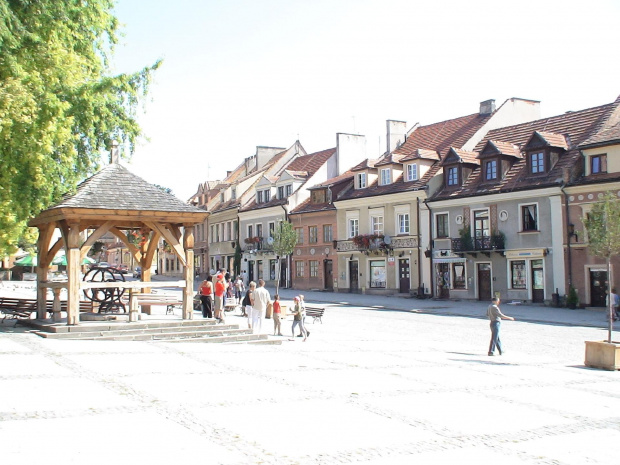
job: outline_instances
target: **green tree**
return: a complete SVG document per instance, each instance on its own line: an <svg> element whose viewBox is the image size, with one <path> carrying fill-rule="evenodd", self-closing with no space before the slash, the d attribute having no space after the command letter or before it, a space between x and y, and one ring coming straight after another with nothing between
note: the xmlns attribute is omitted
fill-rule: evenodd
<svg viewBox="0 0 620 465"><path fill-rule="evenodd" d="M608 285L608 296L609 296L613 281L612 269L610 263L613 256L620 253L620 202L617 196L610 192L606 192L593 206L592 210L582 220L587 231L588 239L588 249L592 255L605 259L607 267ZM609 324L608 327L608 342L612 343L613 319L613 299L608 299Z"/></svg>
<svg viewBox="0 0 620 465"><path fill-rule="evenodd" d="M275 228L273 235L273 248L274 252L279 259L289 256L293 251L297 243L297 234L291 223L287 222L280 222L278 228ZM278 263L276 267L276 294L278 293L280 280L281 267L278 259Z"/></svg>
<svg viewBox="0 0 620 465"><path fill-rule="evenodd" d="M77 183L96 170L101 153L113 139L126 143L131 153L141 132L135 116L140 98L146 94L153 71L160 65L160 61L133 74L111 75L108 64L116 39L118 22L112 13L114 0L36 0L0 0L0 167L0 253L11 253L24 231L27 220L60 199L61 195L74 189Z"/></svg>

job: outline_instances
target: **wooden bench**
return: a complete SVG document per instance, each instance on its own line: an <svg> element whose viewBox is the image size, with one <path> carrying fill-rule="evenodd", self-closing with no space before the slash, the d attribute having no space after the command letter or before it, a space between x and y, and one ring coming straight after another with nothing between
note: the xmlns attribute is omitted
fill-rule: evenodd
<svg viewBox="0 0 620 465"><path fill-rule="evenodd" d="M174 307L181 306L183 303L183 299L175 295L169 294L136 293L138 294L133 294L132 298L136 299L136 304L140 306L145 305L157 305L166 306L166 314L174 314ZM131 302L130 305L131 308Z"/></svg>
<svg viewBox="0 0 620 465"><path fill-rule="evenodd" d="M0 311L4 316L3 321L8 317L16 319L27 319L31 318L31 314L37 312L37 299L22 299L18 298L0 297ZM93 302L89 300L90 301L79 301L79 312L92 312L94 307ZM46 311L51 314L53 313L53 301L47 300L46 303ZM61 311L67 312L67 300L63 301L60 301L61 307Z"/></svg>
<svg viewBox="0 0 620 465"><path fill-rule="evenodd" d="M324 307L314 306L306 306L305 308L306 312L306 316L314 318L313 319L313 324L318 320L322 323L322 316L324 315L325 309Z"/></svg>

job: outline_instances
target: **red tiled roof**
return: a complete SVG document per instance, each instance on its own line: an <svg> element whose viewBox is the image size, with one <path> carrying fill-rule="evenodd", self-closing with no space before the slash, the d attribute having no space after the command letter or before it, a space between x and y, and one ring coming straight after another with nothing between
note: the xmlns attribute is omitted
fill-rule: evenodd
<svg viewBox="0 0 620 465"><path fill-rule="evenodd" d="M402 162L409 161L419 159L441 160L437 151L433 150L421 149L416 149L412 154L405 156L399 160Z"/></svg>
<svg viewBox="0 0 620 465"><path fill-rule="evenodd" d="M562 148L568 151L569 145L564 135L543 131L535 131L540 136L547 142L549 146L554 147Z"/></svg>
<svg viewBox="0 0 620 465"><path fill-rule="evenodd" d="M360 171L365 170L370 168L374 168L378 160L372 159L366 159L362 161L362 162L350 169L350 171Z"/></svg>
<svg viewBox="0 0 620 465"><path fill-rule="evenodd" d="M515 145L511 143L501 141L489 140L485 146L485 149L483 151L490 147L492 147L497 154L500 154L510 156L517 158L522 158L521 152L519 148ZM482 158L479 154L477 158Z"/></svg>
<svg viewBox="0 0 620 465"><path fill-rule="evenodd" d="M442 163L442 165L445 165L457 162L458 163L463 163L470 164L479 165L480 163L477 157L477 154L478 153L450 147L449 151ZM454 155L458 160L452 160Z"/></svg>
<svg viewBox="0 0 620 465"><path fill-rule="evenodd" d="M613 142L616 143L620 140L620 106L619 104L600 129L580 144L585 147L602 145ZM620 96L619 96L615 103L620 103Z"/></svg>
<svg viewBox="0 0 620 465"><path fill-rule="evenodd" d="M322 183L313 186L308 188L311 190L328 187L332 186L341 182L344 182L352 180L354 176L353 172L350 170L340 175L335 177L334 177Z"/></svg>
<svg viewBox="0 0 620 465"><path fill-rule="evenodd" d="M475 169L460 189L444 189L439 191L434 195L432 200L439 200L444 199L539 188L558 185L576 178L580 173L581 153L576 148L580 143L598 130L615 108L615 104L605 105L520 124L491 130L484 139L479 142L475 150L479 152L484 148L488 141L499 141L523 147L531 140L537 131L548 143L547 136L554 141L552 145L562 142L550 134L556 135L561 134L569 150L561 154L556 164L547 172L542 175L532 175L529 171L525 158L518 159L506 173L504 177L496 182L482 181L482 172L480 168Z"/></svg>
<svg viewBox="0 0 620 465"><path fill-rule="evenodd" d="M405 142L394 151L394 153L409 156L413 155L418 149L424 149L437 152L441 155L448 150L450 146L457 147L461 147L488 121L492 114L482 115L477 113L470 115L461 117L429 125L417 127L407 138Z"/></svg>
<svg viewBox="0 0 620 465"><path fill-rule="evenodd" d="M290 212L290 215L327 211L336 209L334 205L326 202L318 204L312 203L310 198L306 200L296 208Z"/></svg>
<svg viewBox="0 0 620 465"><path fill-rule="evenodd" d="M296 158L284 168L285 170L291 172L306 172L306 175L311 176L336 152L336 148L331 148L325 150L302 156Z"/></svg>

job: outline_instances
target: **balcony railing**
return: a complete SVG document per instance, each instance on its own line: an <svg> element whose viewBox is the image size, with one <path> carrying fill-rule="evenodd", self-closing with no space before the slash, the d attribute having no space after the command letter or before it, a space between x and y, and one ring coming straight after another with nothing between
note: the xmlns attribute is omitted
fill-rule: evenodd
<svg viewBox="0 0 620 465"><path fill-rule="evenodd" d="M486 236L478 238L472 238L468 240L464 240L463 238L451 238L451 247L453 252L471 252L480 251L503 250L505 249L505 240L503 235L495 235L493 236Z"/></svg>
<svg viewBox="0 0 620 465"><path fill-rule="evenodd" d="M410 249L418 247L418 241L416 237L400 237L398 238L392 238L390 244L386 244L385 240L373 241L368 242L368 244L361 244L352 240L342 240L334 241L334 247L339 252L362 251L367 251L408 248Z"/></svg>

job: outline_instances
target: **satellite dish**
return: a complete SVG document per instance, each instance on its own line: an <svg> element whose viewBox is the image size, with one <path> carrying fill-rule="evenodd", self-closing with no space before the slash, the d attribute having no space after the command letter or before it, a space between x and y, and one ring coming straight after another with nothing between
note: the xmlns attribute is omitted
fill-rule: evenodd
<svg viewBox="0 0 620 465"><path fill-rule="evenodd" d="M385 235L383 241L386 245L390 245L392 241L391 237L389 235Z"/></svg>
<svg viewBox="0 0 620 465"><path fill-rule="evenodd" d="M272 245L274 241L273 237L268 237L267 239L267 243L270 245Z"/></svg>

